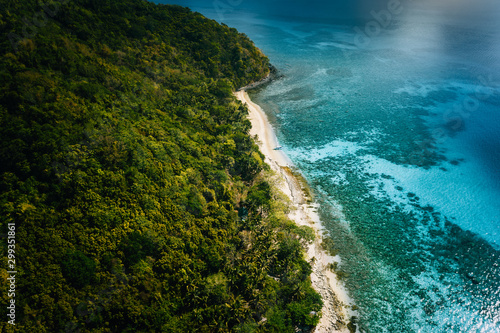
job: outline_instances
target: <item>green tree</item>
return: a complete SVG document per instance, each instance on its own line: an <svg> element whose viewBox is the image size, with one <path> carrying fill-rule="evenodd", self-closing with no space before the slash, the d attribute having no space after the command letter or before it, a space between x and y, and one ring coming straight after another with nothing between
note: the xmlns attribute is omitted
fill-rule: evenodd
<svg viewBox="0 0 500 333"><path fill-rule="evenodd" d="M61 267L63 274L67 281L77 288L81 288L93 282L94 282L95 276L96 265L94 261L79 251L68 251L61 262Z"/></svg>

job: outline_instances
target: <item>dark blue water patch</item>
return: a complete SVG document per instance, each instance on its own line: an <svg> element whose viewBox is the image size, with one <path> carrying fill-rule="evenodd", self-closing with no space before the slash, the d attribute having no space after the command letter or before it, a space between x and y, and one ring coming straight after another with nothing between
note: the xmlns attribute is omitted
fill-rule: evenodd
<svg viewBox="0 0 500 333"><path fill-rule="evenodd" d="M246 10L276 18L284 18L288 20L328 23L361 24L370 18L370 11L379 8L387 7L387 2L384 0L373 1L375 0L339 1L317 0L296 0L292 2L285 0L276 0L232 1L224 0L214 1L192 0L177 0L171 1L161 0L155 2L162 3L173 3L197 9L202 8L216 7L222 9L236 8L242 10Z"/></svg>
<svg viewBox="0 0 500 333"><path fill-rule="evenodd" d="M424 95L410 95L410 93L405 91L397 93L396 96L397 100L401 102L404 105L412 105L416 108L423 108L436 107L440 105L461 101L463 98L458 92L456 87L441 87L438 85L439 88L430 91ZM413 84L411 89L417 90L425 87L425 85L417 84Z"/></svg>
<svg viewBox="0 0 500 333"><path fill-rule="evenodd" d="M294 88L286 92L286 94L282 94L277 96L275 96L275 100L279 100L282 99L287 102L305 100L310 100L315 98L315 91L313 86L311 85L306 85L308 86L298 87Z"/></svg>
<svg viewBox="0 0 500 333"><path fill-rule="evenodd" d="M485 94L484 102L489 104L495 107L500 107L500 93L496 92L489 90L491 91L487 91Z"/></svg>
<svg viewBox="0 0 500 333"><path fill-rule="evenodd" d="M454 101L456 101L458 97L457 93L453 91L453 89L446 88L436 91L432 91L427 95L426 99L431 101L435 103L448 103Z"/></svg>
<svg viewBox="0 0 500 333"><path fill-rule="evenodd" d="M335 68L330 68L325 72L329 75L335 80L345 79L347 78L351 78L353 77L353 73L351 69L342 67L333 67Z"/></svg>
<svg viewBox="0 0 500 333"><path fill-rule="evenodd" d="M489 174L491 178L491 185L495 186L500 192L500 133L495 132L491 132L486 135L476 138L471 144L475 148L475 152L484 164L485 168L485 172Z"/></svg>

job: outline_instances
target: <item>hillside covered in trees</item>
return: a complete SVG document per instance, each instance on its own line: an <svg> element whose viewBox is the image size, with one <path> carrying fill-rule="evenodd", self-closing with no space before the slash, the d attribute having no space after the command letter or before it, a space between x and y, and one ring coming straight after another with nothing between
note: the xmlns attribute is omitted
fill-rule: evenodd
<svg viewBox="0 0 500 333"><path fill-rule="evenodd" d="M302 243L312 240L312 232L286 220L287 208L268 181L262 155L248 132L247 109L232 96L233 90L267 76L270 62L245 35L182 7L156 4L138 0L62 0L50 2L3 0L0 11L0 203L2 259L0 297L2 311L1 332L295 332L297 328L306 331L317 322L322 303L310 282L311 267L303 258ZM9 296L8 223L15 225L15 297ZM6 322L6 306L15 299L15 326Z"/></svg>

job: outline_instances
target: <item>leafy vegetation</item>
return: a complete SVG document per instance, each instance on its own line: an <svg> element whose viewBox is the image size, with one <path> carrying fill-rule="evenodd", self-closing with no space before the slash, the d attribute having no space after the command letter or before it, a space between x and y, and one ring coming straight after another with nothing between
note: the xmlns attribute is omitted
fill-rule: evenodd
<svg viewBox="0 0 500 333"><path fill-rule="evenodd" d="M250 136L246 108L231 95L236 88L261 79L269 73L268 60L245 35L180 6L158 5L138 0L91 0L57 1L42 5L32 0L22 1L4 0L0 14L0 80L0 212L3 233L9 223L16 223L16 326L0 322L1 332L292 332L309 329L317 323L321 300L310 284L311 267L303 258L302 243L310 241L311 232L297 226L285 218L287 209L269 183L262 156ZM2 240L2 278L7 278L7 244ZM3 310L7 301L7 283L1 283L0 294Z"/></svg>

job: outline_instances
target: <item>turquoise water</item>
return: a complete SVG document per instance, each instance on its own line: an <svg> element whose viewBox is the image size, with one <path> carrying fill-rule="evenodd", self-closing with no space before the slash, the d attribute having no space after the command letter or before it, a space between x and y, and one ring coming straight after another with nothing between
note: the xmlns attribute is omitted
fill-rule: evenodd
<svg viewBox="0 0 500 333"><path fill-rule="evenodd" d="M388 2L261 1L221 0L212 2L186 1L182 4L246 33L270 58L283 75L281 79L251 94L252 99L266 110L286 152L312 185L319 203L322 221L336 245L342 259L340 269L346 274L345 283L359 307L359 327L362 332L500 332L500 24L500 4L486 0L472 4L459 0Z"/></svg>

